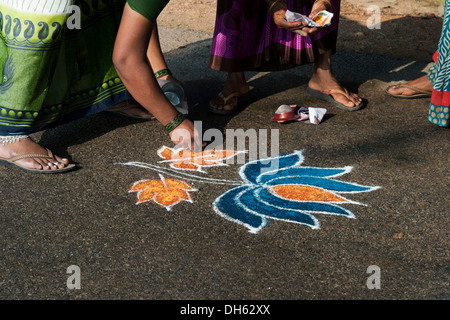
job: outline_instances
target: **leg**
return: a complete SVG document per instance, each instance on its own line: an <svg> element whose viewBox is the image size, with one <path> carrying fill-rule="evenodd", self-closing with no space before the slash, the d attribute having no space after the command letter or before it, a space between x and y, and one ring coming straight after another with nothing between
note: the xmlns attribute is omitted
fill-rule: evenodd
<svg viewBox="0 0 450 320"><path fill-rule="evenodd" d="M337 90L347 92L346 89L341 86L338 81L334 76L332 72L331 65L331 61L332 51L327 51L322 54L318 54L315 58L316 61L314 65L314 69L313 74L308 84L311 89L318 90ZM339 93L333 93L332 95L335 100L340 103L347 107L351 108L361 105L362 100L357 94L351 93L346 95Z"/></svg>

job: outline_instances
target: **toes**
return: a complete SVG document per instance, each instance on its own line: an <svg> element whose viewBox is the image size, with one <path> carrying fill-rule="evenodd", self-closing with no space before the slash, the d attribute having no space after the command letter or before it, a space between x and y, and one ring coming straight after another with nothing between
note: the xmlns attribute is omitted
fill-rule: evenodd
<svg viewBox="0 0 450 320"><path fill-rule="evenodd" d="M60 158L62 157L55 156L56 160L57 160L64 165L68 165L69 163L69 159L65 158Z"/></svg>
<svg viewBox="0 0 450 320"><path fill-rule="evenodd" d="M215 98L210 101L210 106L215 109L220 110L224 109L223 100L219 98Z"/></svg>
<svg viewBox="0 0 450 320"><path fill-rule="evenodd" d="M347 104L348 107L355 107L356 105L356 104L350 101L348 101Z"/></svg>
<svg viewBox="0 0 450 320"><path fill-rule="evenodd" d="M223 106L223 99L219 98L221 97L217 97L211 100L210 101L210 105L215 108L218 108Z"/></svg>
<svg viewBox="0 0 450 320"><path fill-rule="evenodd" d="M233 110L237 107L238 103L238 98L236 97L231 99L227 102L227 104L223 106L223 109L229 111L229 110Z"/></svg>
<svg viewBox="0 0 450 320"><path fill-rule="evenodd" d="M42 170L49 170L50 168L47 163L49 162L45 159L34 159L33 162L33 169Z"/></svg>
<svg viewBox="0 0 450 320"><path fill-rule="evenodd" d="M340 94L339 94L334 97L336 101L346 106L347 107L352 108L358 106L362 101L362 99L356 94L352 93L347 96Z"/></svg>
<svg viewBox="0 0 450 320"><path fill-rule="evenodd" d="M69 164L69 160L66 158L62 158L58 156L55 156L56 160L64 166Z"/></svg>
<svg viewBox="0 0 450 320"><path fill-rule="evenodd" d="M401 89L394 86L391 87L389 87L388 90L389 93L395 95L399 94L400 92L397 90Z"/></svg>
<svg viewBox="0 0 450 320"><path fill-rule="evenodd" d="M43 170L52 170L61 169L65 167L68 163L68 159L63 159L58 157L57 159L39 158L37 158L33 159L32 169Z"/></svg>
<svg viewBox="0 0 450 320"><path fill-rule="evenodd" d="M58 168L57 162L52 159L46 159L47 162L46 165L47 170L54 170Z"/></svg>
<svg viewBox="0 0 450 320"><path fill-rule="evenodd" d="M340 103L342 103L348 107L349 107L351 108L356 106L357 105L353 102L349 100L345 101Z"/></svg>
<svg viewBox="0 0 450 320"><path fill-rule="evenodd" d="M393 95L405 95L405 96L409 95L413 93L412 91L406 88L393 86L393 87L388 88L388 92Z"/></svg>
<svg viewBox="0 0 450 320"><path fill-rule="evenodd" d="M336 97L335 98L336 101L346 106L351 108L356 106L356 103L353 101L349 99L345 96L341 94Z"/></svg>
<svg viewBox="0 0 450 320"><path fill-rule="evenodd" d="M65 165L61 162L60 161L55 159L56 160L52 160L51 164L51 168L52 170L61 169L65 167Z"/></svg>
<svg viewBox="0 0 450 320"><path fill-rule="evenodd" d="M362 98L360 97L356 94L351 94L351 98L353 99L353 102L355 106L360 104L362 102Z"/></svg>

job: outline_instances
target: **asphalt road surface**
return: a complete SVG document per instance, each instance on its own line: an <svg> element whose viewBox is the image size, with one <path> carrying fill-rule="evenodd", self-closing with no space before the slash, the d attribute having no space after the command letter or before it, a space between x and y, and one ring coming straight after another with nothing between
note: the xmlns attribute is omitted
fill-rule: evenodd
<svg viewBox="0 0 450 320"><path fill-rule="evenodd" d="M427 99L404 100L388 97L383 91L390 83L414 79L425 74L429 64L352 52L337 52L333 59L334 73L348 89L358 92L367 102L365 108L356 112L343 111L307 95L306 87L311 71L311 65L275 73L247 73L252 90L250 99L238 114L230 116L213 115L207 111L208 101L220 91L225 75L207 68L211 40L209 34L161 27L161 36L169 65L173 73L185 83L191 108L190 119L201 122L203 130L217 129L225 134L231 130L255 131L258 142L263 138L259 129L266 129L270 156L271 147L281 155L298 155L294 168L305 168L308 176L318 168L343 169L333 179L345 185L376 187L364 190L340 189L333 193L348 200L337 204L349 214L344 216L314 207L308 212L320 225L316 228L278 216L284 209L274 210L274 204L257 197L245 199L247 208L266 215L252 215L267 221L257 231L213 208L216 200L227 193L223 211L242 215L242 199L231 197L229 191L245 184L240 170L250 161L263 157L263 149L257 149L256 157L216 166L202 167L203 171L186 171L171 167L170 161L162 162L157 149L172 145L162 126L155 122L142 122L102 113L32 136L46 146L79 164L79 170L59 175L28 174L10 167L0 167L0 271L0 298L4 300L371 300L445 300L449 299L449 152L449 130L429 123L427 119L429 104ZM176 183L180 201L168 209L152 201L136 204L138 192L128 192L131 185L144 179L167 182ZM282 103L328 109L319 126L303 121L281 124L270 121L276 110ZM324 185L312 184L326 191L330 185L328 180ZM255 139L243 146L247 150L255 146ZM185 43L169 41L181 36ZM137 167L129 162L146 164Z"/></svg>

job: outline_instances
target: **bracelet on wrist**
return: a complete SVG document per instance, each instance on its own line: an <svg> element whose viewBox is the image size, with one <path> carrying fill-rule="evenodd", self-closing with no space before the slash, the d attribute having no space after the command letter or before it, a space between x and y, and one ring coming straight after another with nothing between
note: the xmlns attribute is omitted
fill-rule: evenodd
<svg viewBox="0 0 450 320"><path fill-rule="evenodd" d="M180 113L178 113L172 121L165 125L165 128L168 133L172 132L174 130L186 119L184 114Z"/></svg>
<svg viewBox="0 0 450 320"><path fill-rule="evenodd" d="M154 73L154 74L157 79L163 76L167 75L171 75L171 73L169 69L167 68L163 69L162 69Z"/></svg>

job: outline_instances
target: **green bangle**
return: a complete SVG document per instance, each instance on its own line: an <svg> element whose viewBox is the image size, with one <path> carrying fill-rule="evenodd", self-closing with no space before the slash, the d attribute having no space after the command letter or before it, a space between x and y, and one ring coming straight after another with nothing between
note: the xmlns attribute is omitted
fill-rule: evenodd
<svg viewBox="0 0 450 320"><path fill-rule="evenodd" d="M172 121L165 125L165 128L169 134L171 132L176 128L186 119L184 114L180 113L179 112Z"/></svg>
<svg viewBox="0 0 450 320"><path fill-rule="evenodd" d="M154 73L155 77L158 78L159 78L166 75L171 75L171 73L169 69L167 67L166 69L162 69Z"/></svg>

